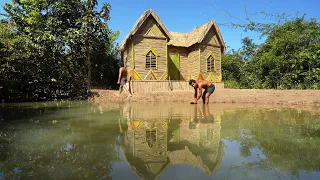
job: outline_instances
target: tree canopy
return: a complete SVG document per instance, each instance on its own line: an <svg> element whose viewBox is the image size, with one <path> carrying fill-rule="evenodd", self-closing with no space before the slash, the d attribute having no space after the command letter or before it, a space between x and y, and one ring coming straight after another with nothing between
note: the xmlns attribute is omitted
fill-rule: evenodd
<svg viewBox="0 0 320 180"><path fill-rule="evenodd" d="M90 87L95 86L107 88L115 87L115 82L110 78L117 71L119 58L116 49L118 45L114 43L120 32L111 30L108 26L111 8L110 4L106 3L98 10L98 4L97 0L16 0L4 5L5 14L0 23L0 91L1 99L7 102L18 101L32 101L44 99L46 100L65 96L74 99L78 99L85 98Z"/></svg>
<svg viewBox="0 0 320 180"><path fill-rule="evenodd" d="M301 17L297 17L284 23L268 26L264 26L260 31L263 35L267 35L266 40L263 44L259 45L254 44L251 39L247 37L242 40L243 47L236 51L233 50L224 56L222 60L223 78L227 86L238 88L264 88L287 89L320 89L320 23L315 19L307 19L303 16Z"/></svg>

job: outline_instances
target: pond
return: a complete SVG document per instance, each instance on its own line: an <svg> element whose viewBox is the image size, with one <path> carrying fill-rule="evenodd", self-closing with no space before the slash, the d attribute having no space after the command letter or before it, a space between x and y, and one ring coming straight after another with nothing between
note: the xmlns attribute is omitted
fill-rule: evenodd
<svg viewBox="0 0 320 180"><path fill-rule="evenodd" d="M319 113L289 108L269 107L233 107L227 104L193 105L177 103L165 104L139 104L127 103L93 104L82 101L65 101L63 102L52 102L9 104L0 104L0 179L59 179L203 179L320 179L320 118Z"/></svg>

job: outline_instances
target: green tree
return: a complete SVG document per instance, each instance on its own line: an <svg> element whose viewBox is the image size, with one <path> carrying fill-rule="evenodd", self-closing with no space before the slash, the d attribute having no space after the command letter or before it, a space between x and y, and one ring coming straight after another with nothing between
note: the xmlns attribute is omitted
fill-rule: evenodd
<svg viewBox="0 0 320 180"><path fill-rule="evenodd" d="M257 50L257 46L258 47L253 41L253 39L248 38L250 37L246 37L241 40L242 46L241 51L240 49L240 54L242 55L244 60L250 60L255 54Z"/></svg>
<svg viewBox="0 0 320 180"><path fill-rule="evenodd" d="M241 69L242 69L245 62L244 61L240 52L238 51L232 50L232 51L228 53L222 57L222 65L223 79L225 83L225 86L231 88L240 88Z"/></svg>
<svg viewBox="0 0 320 180"><path fill-rule="evenodd" d="M303 17L301 17L285 23L282 25L275 26L270 32L265 43L261 45L256 56L253 57L251 63L255 65L256 69L257 78L261 80L264 88L283 88L287 89L294 88L305 88L310 87L310 81L306 82L306 73L307 71L309 76L319 76L317 69L319 67L318 58L319 58L316 47L319 47L320 39L320 28L319 24L315 19L307 20Z"/></svg>
<svg viewBox="0 0 320 180"><path fill-rule="evenodd" d="M244 38L242 41L243 46L238 50L228 54L222 58L222 66L225 82L236 81L240 84L232 83L230 87L239 88L264 88L287 89L297 88L302 89L309 88L318 89L320 80L319 48L320 38L320 27L319 22L315 19L306 20L303 16L286 22L283 24L279 24L271 26L267 26L259 31L263 34L267 36L265 42L258 46L254 44L250 38ZM244 60L244 63L238 63ZM242 58L240 61L240 55Z"/></svg>
<svg viewBox="0 0 320 180"><path fill-rule="evenodd" d="M108 27L108 23L111 7L108 3L103 5L100 11L97 10L97 1L63 0L23 0L5 4L4 9L7 14L5 18L1 20L1 42L7 42L0 44L1 60L1 69L0 73L1 81L1 99L8 101L30 101L55 98L63 95L74 99L85 98L92 81L99 85L110 85L117 84L107 80L111 73L116 71L119 57L116 55L114 42L117 37L118 33L113 31ZM92 71L96 79L91 80ZM98 74L104 74L104 76L98 76ZM100 68L100 66L107 67L109 68Z"/></svg>

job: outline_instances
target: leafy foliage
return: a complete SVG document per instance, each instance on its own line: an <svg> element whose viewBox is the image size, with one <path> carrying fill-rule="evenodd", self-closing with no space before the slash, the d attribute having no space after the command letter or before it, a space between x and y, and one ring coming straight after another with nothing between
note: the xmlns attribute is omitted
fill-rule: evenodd
<svg viewBox="0 0 320 180"><path fill-rule="evenodd" d="M96 11L97 1L91 0L86 1L74 0L23 0L5 4L4 9L7 13L5 18L1 20L0 29L0 72L1 82L0 91L1 99L7 102L14 101L37 101L37 100L67 97L74 99L81 99L86 97L88 91L92 84L96 86L106 87L107 86L114 87L116 83L107 78L116 72L119 58L115 50L118 46L115 41L119 34L117 31L114 32L109 28L107 23L110 18L111 5L105 3L100 11Z"/></svg>
<svg viewBox="0 0 320 180"><path fill-rule="evenodd" d="M8 104L0 108L1 116L6 121L1 124L4 128L1 129L0 136L0 170L4 175L4 179L23 179L31 176L35 179L41 178L45 175L58 179L110 179L113 166L115 163L120 161L117 150L118 140L118 130L116 122L106 121L106 117L113 119L119 117L119 111L100 111L98 106L81 101L62 101L58 102L27 103L17 104Z"/></svg>
<svg viewBox="0 0 320 180"><path fill-rule="evenodd" d="M257 162L245 164L242 166L247 166L249 169L258 167L266 169L276 168L298 177L299 175L299 171L316 171L320 168L318 166L319 156L319 135L320 137L319 124L320 120L318 114L294 109L287 109L283 110L275 109L264 110L258 109L252 110L237 110L228 112L224 114L224 118L222 122L221 138L239 142L240 146L240 152L241 156L246 157L251 156L256 149L261 149L266 158L260 157ZM302 156L304 160L300 160Z"/></svg>
<svg viewBox="0 0 320 180"><path fill-rule="evenodd" d="M320 45L320 28L319 23L315 19L307 20L302 16L286 22L283 24L274 25L270 30L264 29L263 33L268 35L268 36L265 42L259 46L255 45L248 37L242 40L243 46L240 50L231 52L223 57L222 63L225 81L238 81L239 87L244 88L264 88L287 89L294 89L292 88L304 89L308 88L315 89L319 89L320 75L319 73L320 63L319 49Z"/></svg>

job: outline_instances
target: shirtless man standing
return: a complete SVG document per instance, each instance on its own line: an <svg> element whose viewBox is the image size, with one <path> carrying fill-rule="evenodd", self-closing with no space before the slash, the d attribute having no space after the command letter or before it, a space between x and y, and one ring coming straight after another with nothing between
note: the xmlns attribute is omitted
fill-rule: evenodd
<svg viewBox="0 0 320 180"><path fill-rule="evenodd" d="M120 84L119 95L120 98L120 95L123 89L128 92L129 95L127 96L130 97L132 96L131 92L130 92L128 87L126 86L127 76L127 70L124 66L124 64L121 64L120 67L119 71L118 84Z"/></svg>
<svg viewBox="0 0 320 180"><path fill-rule="evenodd" d="M189 81L189 85L193 86L195 91L194 95L194 99L193 102L189 102L192 104L197 104L198 99L202 96L202 99L204 104L208 104L209 102L209 96L214 92L215 88L214 84L210 82L204 80L196 81L192 79ZM203 89L205 89L205 90L202 95L202 88Z"/></svg>

